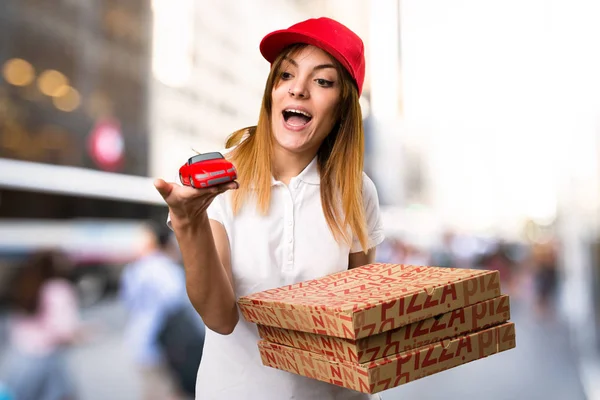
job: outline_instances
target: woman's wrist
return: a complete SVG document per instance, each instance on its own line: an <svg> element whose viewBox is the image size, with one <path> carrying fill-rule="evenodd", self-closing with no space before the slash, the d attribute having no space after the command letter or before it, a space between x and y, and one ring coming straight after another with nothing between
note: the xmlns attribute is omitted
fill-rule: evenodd
<svg viewBox="0 0 600 400"><path fill-rule="evenodd" d="M206 210L194 216L184 215L178 215L170 210L170 219L172 228L175 232L192 231L196 231L203 228L210 226L208 216Z"/></svg>

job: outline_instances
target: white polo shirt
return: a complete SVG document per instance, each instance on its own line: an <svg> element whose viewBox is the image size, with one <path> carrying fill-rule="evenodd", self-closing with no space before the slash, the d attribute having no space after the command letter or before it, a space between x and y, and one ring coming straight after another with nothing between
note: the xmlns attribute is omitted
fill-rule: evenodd
<svg viewBox="0 0 600 400"><path fill-rule="evenodd" d="M254 201L247 201L237 215L233 215L231 204L231 190L216 197L208 210L209 218L217 221L225 227L230 243L233 281L236 297L320 277L348 269L349 253L363 251L356 237L351 246L337 243L329 228L322 210L320 194L320 179L316 157L305 169L287 185L273 179L271 201L268 215L263 216L257 210ZM255 324L248 323L241 317L232 335L223 336L207 329L203 356L197 377L196 399L283 400L287 399L304 400L355 400L370 399L368 395L268 367L262 365L257 345L259 338ZM369 248L375 247L384 240L383 228L380 216L377 192L373 182L363 173L363 195L367 221Z"/></svg>

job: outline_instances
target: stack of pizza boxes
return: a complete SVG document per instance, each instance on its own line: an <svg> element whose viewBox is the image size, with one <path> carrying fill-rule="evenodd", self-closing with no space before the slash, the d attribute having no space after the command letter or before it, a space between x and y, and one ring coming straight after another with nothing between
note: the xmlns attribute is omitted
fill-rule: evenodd
<svg viewBox="0 0 600 400"><path fill-rule="evenodd" d="M499 271L385 264L370 264L359 268L296 284L241 297L238 302L241 312L246 320L257 324L261 339L258 344L263 364L269 366L366 393L376 393L445 370L513 348L516 344L514 323L508 322L510 317L509 298L501 293Z"/></svg>

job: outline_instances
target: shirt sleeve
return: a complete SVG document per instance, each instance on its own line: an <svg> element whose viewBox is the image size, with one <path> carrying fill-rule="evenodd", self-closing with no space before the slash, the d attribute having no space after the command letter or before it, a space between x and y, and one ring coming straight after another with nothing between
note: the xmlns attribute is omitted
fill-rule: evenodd
<svg viewBox="0 0 600 400"><path fill-rule="evenodd" d="M228 192L224 192L215 197L212 202L209 206L207 210L207 214L209 218L218 222L225 226L225 194Z"/></svg>
<svg viewBox="0 0 600 400"><path fill-rule="evenodd" d="M368 245L369 249L373 248L382 243L385 238L382 219L381 218L377 189L371 179L363 172L363 201L365 209L365 214L367 226ZM363 251L362 246L358 238L355 235L350 252L354 253Z"/></svg>

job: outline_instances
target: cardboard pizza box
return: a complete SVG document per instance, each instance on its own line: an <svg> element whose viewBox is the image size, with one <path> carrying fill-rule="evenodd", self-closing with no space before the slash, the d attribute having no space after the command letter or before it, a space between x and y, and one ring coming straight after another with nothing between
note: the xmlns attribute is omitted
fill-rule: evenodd
<svg viewBox="0 0 600 400"><path fill-rule="evenodd" d="M258 325L258 331L261 338L271 342L325 355L341 360L356 363L363 363L375 360L445 339L484 329L508 321L510 316L509 296L504 295L455 310L389 331L359 339L348 339L310 333L281 328Z"/></svg>
<svg viewBox="0 0 600 400"><path fill-rule="evenodd" d="M238 303L241 313L247 321L263 325L344 338L357 339L382 333L421 320L499 296L501 291L498 271L401 265L397 264L370 264L358 268L295 284L240 297Z"/></svg>
<svg viewBox="0 0 600 400"><path fill-rule="evenodd" d="M516 347L515 328L511 321L498 326L492 327L455 338L437 342L375 361L359 364L340 361L324 355L261 340L258 344L263 364L267 366L287 371L361 392L373 394L385 390L479 359Z"/></svg>

